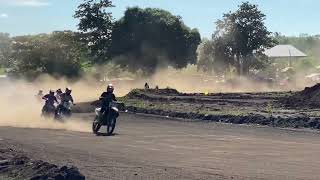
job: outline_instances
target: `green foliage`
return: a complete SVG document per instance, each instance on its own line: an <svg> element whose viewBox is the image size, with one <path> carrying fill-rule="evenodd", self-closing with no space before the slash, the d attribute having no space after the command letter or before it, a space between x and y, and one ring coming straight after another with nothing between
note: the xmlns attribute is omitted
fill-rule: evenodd
<svg viewBox="0 0 320 180"><path fill-rule="evenodd" d="M223 75L226 70L229 66L225 58L224 54L220 54L224 52L224 51L218 48L220 46L215 46L215 42L208 40L203 40L201 44L198 47L197 53L198 57L198 64L197 62L198 69L209 74L214 73L218 75ZM224 58L219 58L222 56Z"/></svg>
<svg viewBox="0 0 320 180"><path fill-rule="evenodd" d="M5 69L4 68L0 68L0 75L6 74L5 73Z"/></svg>
<svg viewBox="0 0 320 180"><path fill-rule="evenodd" d="M125 16L115 23L114 29L112 35L111 55L114 57L114 61L123 67L127 68L131 71L143 70L147 75L155 71L156 67L170 65L176 68L181 68L185 67L190 63L196 63L196 49L201 40L199 32L195 29L192 30L185 25L179 16L175 16L165 10L150 8L143 9L136 7L132 8L128 8L125 13Z"/></svg>
<svg viewBox="0 0 320 180"><path fill-rule="evenodd" d="M11 67L13 63L12 58L10 57L12 49L11 44L12 46L12 40L9 35L10 34L4 33L0 33L0 67Z"/></svg>
<svg viewBox="0 0 320 180"><path fill-rule="evenodd" d="M267 107L266 105L266 110L270 118L272 116L274 111L274 107L273 107L272 103L268 102Z"/></svg>
<svg viewBox="0 0 320 180"><path fill-rule="evenodd" d="M274 38L279 44L290 44L294 46L300 50L308 55L309 56L304 58L300 60L299 60L297 64L295 64L295 68L299 71L303 70L307 72L310 71L315 71L315 67L320 65L320 50L319 52L320 46L320 40L319 36L313 36L305 34L301 34L301 35L297 37L287 36L282 35L279 33L275 33Z"/></svg>
<svg viewBox="0 0 320 180"><path fill-rule="evenodd" d="M109 50L111 42L111 35L113 27L112 16L111 12L107 12L108 8L114 7L110 0L84 0L84 2L78 6L78 8L75 13L74 17L79 19L80 21L77 28L81 31L82 39L88 46L91 51L91 53L94 58L95 62L100 63L104 62L108 60L109 54Z"/></svg>
<svg viewBox="0 0 320 180"><path fill-rule="evenodd" d="M296 37L290 36L286 36L282 35L279 33L275 33L274 37L276 41L280 44L290 44L294 46L300 50L308 54L309 55L316 55L319 57L320 55L320 51L319 53L318 49L320 46L320 38L317 36L313 36L305 34L301 34L301 35Z"/></svg>
<svg viewBox="0 0 320 180"><path fill-rule="evenodd" d="M266 62L266 58L263 57L262 52L265 48L272 47L274 43L270 33L267 29L264 23L265 19L265 15L259 10L257 5L251 4L248 2L243 2L239 7L237 11L224 14L223 19L216 22L217 26L217 30L213 35L213 45L214 49L213 51L214 59L219 62L224 62L222 63L234 66L239 74L248 74L250 69L261 69ZM226 68L229 66L225 66Z"/></svg>
<svg viewBox="0 0 320 180"><path fill-rule="evenodd" d="M60 32L55 32L51 34L44 34L32 36L24 36L14 37L13 51L12 56L15 61L14 72L17 76L21 76L30 79L32 79L44 73L57 77L64 76L70 78L78 77L81 72L81 61L85 59L85 49L79 42L78 38L76 34L70 31L64 31Z"/></svg>
<svg viewBox="0 0 320 180"><path fill-rule="evenodd" d="M213 53L212 53L214 48L213 45L212 41L207 40L203 40L199 46L198 45L197 53L198 57L197 68L199 70L203 70L201 71L211 73L213 72L214 64L213 66L214 60Z"/></svg>

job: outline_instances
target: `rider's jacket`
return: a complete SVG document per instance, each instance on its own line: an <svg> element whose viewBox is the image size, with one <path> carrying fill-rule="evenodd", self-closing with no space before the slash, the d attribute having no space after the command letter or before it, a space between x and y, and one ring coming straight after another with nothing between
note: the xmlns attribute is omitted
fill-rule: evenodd
<svg viewBox="0 0 320 180"><path fill-rule="evenodd" d="M65 102L67 102L71 101L73 104L74 100L73 102L73 96L72 98L71 94L62 93L60 96L61 100L61 104Z"/></svg>
<svg viewBox="0 0 320 180"><path fill-rule="evenodd" d="M43 100L44 98L46 100L45 105L48 105L53 106L54 104L54 102L58 102L56 97L55 96L50 94L45 94L47 95L43 96Z"/></svg>
<svg viewBox="0 0 320 180"><path fill-rule="evenodd" d="M101 102L102 100L101 104L101 108L103 112L104 111L108 108L110 102L115 101L117 101L115 95L113 93L107 92L103 92L100 97Z"/></svg>

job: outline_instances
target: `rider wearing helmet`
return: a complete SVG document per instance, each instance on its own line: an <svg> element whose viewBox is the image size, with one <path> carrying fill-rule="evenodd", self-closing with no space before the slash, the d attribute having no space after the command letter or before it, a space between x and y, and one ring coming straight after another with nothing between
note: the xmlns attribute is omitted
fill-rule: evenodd
<svg viewBox="0 0 320 180"><path fill-rule="evenodd" d="M62 94L63 93L61 89L60 88L55 92L58 94Z"/></svg>
<svg viewBox="0 0 320 180"><path fill-rule="evenodd" d="M110 103L113 101L117 101L115 96L113 92L114 90L114 86L111 84L110 83L107 87L107 88L106 92L103 92L100 97L99 100L101 100L101 113L105 112L108 108Z"/></svg>
<svg viewBox="0 0 320 180"><path fill-rule="evenodd" d="M59 100L60 102L61 98L61 94L63 94L62 90L59 88L60 89L56 90L56 96L57 100Z"/></svg>
<svg viewBox="0 0 320 180"><path fill-rule="evenodd" d="M42 97L43 100L45 100L45 105L44 105L42 110L44 111L53 110L53 112L55 108L54 104L55 102L58 103L58 102L54 94L54 91L50 90L49 93Z"/></svg>
<svg viewBox="0 0 320 180"><path fill-rule="evenodd" d="M146 82L144 87L146 91L147 90L151 88L150 87L148 83Z"/></svg>
<svg viewBox="0 0 320 180"><path fill-rule="evenodd" d="M71 101L73 104L74 102L73 98L71 94L72 90L70 87L67 87L64 94L63 92L60 96L61 98L61 102L67 102Z"/></svg>
<svg viewBox="0 0 320 180"><path fill-rule="evenodd" d="M66 102L70 102L74 103L74 102L73 98L71 94L72 90L70 87L67 87L64 94L63 92L60 96L60 103L57 108L56 110L56 114L58 113L60 108L62 108L64 103Z"/></svg>
<svg viewBox="0 0 320 180"><path fill-rule="evenodd" d="M40 100L41 102L41 100L43 96L43 91L41 90L39 90L37 94L35 96L39 102Z"/></svg>
<svg viewBox="0 0 320 180"><path fill-rule="evenodd" d="M43 90L39 90L37 95L39 96L43 96Z"/></svg>
<svg viewBox="0 0 320 180"><path fill-rule="evenodd" d="M56 95L59 96L63 93L61 89L60 88L56 90Z"/></svg>

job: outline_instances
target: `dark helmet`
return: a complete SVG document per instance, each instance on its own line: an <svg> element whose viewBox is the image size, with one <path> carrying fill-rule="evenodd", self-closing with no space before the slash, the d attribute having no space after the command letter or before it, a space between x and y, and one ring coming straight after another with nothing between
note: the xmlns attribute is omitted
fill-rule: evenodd
<svg viewBox="0 0 320 180"><path fill-rule="evenodd" d="M65 91L67 94L71 94L72 90L70 87L67 87Z"/></svg>
<svg viewBox="0 0 320 180"><path fill-rule="evenodd" d="M56 92L57 94L61 94L62 92L63 91L59 88Z"/></svg>
<svg viewBox="0 0 320 180"><path fill-rule="evenodd" d="M114 89L114 86L112 84L108 84L107 88L107 92L112 93L113 93Z"/></svg>
<svg viewBox="0 0 320 180"><path fill-rule="evenodd" d="M54 91L52 90L50 90L49 93L50 95L54 95Z"/></svg>

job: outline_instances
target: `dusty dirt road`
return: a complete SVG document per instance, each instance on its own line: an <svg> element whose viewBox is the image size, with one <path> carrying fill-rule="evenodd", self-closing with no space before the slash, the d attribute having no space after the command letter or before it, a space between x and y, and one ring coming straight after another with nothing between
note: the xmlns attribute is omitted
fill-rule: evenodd
<svg viewBox="0 0 320 180"><path fill-rule="evenodd" d="M265 127L199 122L189 122L182 120L172 120L164 118L129 114L121 114L115 136L110 137L96 136L92 134L59 130L33 129L28 129L5 127L0 127L0 140L4 140L22 149L32 158L45 160L58 165L76 165L88 179L193 179L320 179L320 134L316 132L277 129ZM90 115L82 113L81 118L89 119Z"/></svg>

